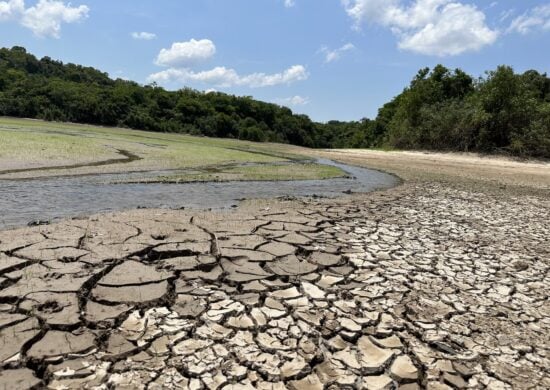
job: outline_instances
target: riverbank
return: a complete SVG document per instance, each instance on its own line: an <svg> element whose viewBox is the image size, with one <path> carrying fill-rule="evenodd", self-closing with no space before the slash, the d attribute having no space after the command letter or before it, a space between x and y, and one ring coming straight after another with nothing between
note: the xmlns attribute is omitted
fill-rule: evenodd
<svg viewBox="0 0 550 390"><path fill-rule="evenodd" d="M336 388L498 388L549 388L549 273L550 199L538 167L514 173L507 167L481 166L464 169L465 163L424 162L414 158L368 157L340 151L338 159L400 174L405 184L389 190L332 199L247 200L233 212L205 212L181 210L138 210L64 221L58 224L0 232L0 366L0 386L21 388L23 384L73 388L104 385L157 388L263 388L320 389L330 384ZM542 179L532 183L524 174Z"/></svg>
<svg viewBox="0 0 550 390"><path fill-rule="evenodd" d="M509 158L498 156L469 153L445 153L410 151L384 151L357 149L347 150L326 150L319 152L325 157L341 161L350 164L378 169L395 174L407 181L434 182L456 185L460 184L478 187L498 189L506 188L516 192L522 189L528 192L537 192L543 195L550 192L550 162L536 160L532 161Z"/></svg>
<svg viewBox="0 0 550 390"><path fill-rule="evenodd" d="M301 155L293 154L288 146L281 144L259 143L227 139L200 137L181 134L144 131L119 128L109 128L86 125L0 117L0 180L14 180L86 175L117 174L159 171L175 171L171 173L189 174L188 171L212 177L214 171L230 168L232 174L245 174L247 178L274 176L273 171L280 163L295 164L300 169L299 163L310 162L307 170L301 169L303 178L314 179L325 177L327 172L315 168L314 162ZM246 168L248 164L255 164L259 167L253 172ZM336 176L342 172L332 172L331 177Z"/></svg>

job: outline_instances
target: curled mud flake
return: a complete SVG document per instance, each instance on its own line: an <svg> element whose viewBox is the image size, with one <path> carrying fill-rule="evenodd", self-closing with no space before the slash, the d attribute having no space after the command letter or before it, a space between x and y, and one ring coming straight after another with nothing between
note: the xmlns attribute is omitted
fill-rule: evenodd
<svg viewBox="0 0 550 390"><path fill-rule="evenodd" d="M100 304L90 300L86 303L85 312L86 312L85 317L86 321L93 323L106 322L113 323L121 316L125 313L131 310L131 306L125 305L126 304L106 305Z"/></svg>
<svg viewBox="0 0 550 390"><path fill-rule="evenodd" d="M175 355L187 356L191 355L200 350L202 350L212 345L213 341L212 340L194 339L187 339L174 346L173 351Z"/></svg>
<svg viewBox="0 0 550 390"><path fill-rule="evenodd" d="M154 381L149 384L149 389L152 390L177 389L181 389L181 390L189 388L189 379L183 376L174 368L168 368L170 369L163 370L160 374Z"/></svg>
<svg viewBox="0 0 550 390"><path fill-rule="evenodd" d="M468 383L460 376L458 375L454 375L447 372L444 372L442 378L443 382L453 388L458 389L464 389L468 387Z"/></svg>
<svg viewBox="0 0 550 390"><path fill-rule="evenodd" d="M193 295L182 294L178 294L175 302L171 308L182 318L188 318L192 319L197 318L207 309L207 305L206 300Z"/></svg>
<svg viewBox="0 0 550 390"><path fill-rule="evenodd" d="M302 284L302 288L304 292L309 298L314 299L324 299L326 294L325 293L325 292L316 286L312 284L307 282L303 282Z"/></svg>
<svg viewBox="0 0 550 390"><path fill-rule="evenodd" d="M145 370L133 370L131 371L111 374L108 379L107 385L113 388L126 389L145 389L147 384L156 378L159 374Z"/></svg>
<svg viewBox="0 0 550 390"><path fill-rule="evenodd" d="M338 386L343 386L352 387L358 381L358 376L351 371L347 369L344 364L335 359L324 361L324 362L316 366L315 370L317 375L321 382L326 384L330 383L335 384Z"/></svg>
<svg viewBox="0 0 550 390"><path fill-rule="evenodd" d="M342 260L341 256L335 255L328 253L320 252L314 251L316 252L311 253L309 257L309 260L313 263L317 264L321 266L335 266L339 264Z"/></svg>
<svg viewBox="0 0 550 390"><path fill-rule="evenodd" d="M295 253L297 249L295 246L281 242L269 242L257 248L274 256L279 257L287 256L291 255Z"/></svg>
<svg viewBox="0 0 550 390"><path fill-rule="evenodd" d="M129 356L125 359L117 361L113 366L111 371L116 372L125 372L133 370L144 370L158 372L162 372L166 367L166 357L156 356L150 353L150 350L146 350L138 353L134 355Z"/></svg>
<svg viewBox="0 0 550 390"><path fill-rule="evenodd" d="M227 273L226 279L232 282L241 283L245 283L256 280L261 280L273 275L267 272L257 263L251 261L246 258L233 259L235 260L222 259L220 263L225 273Z"/></svg>
<svg viewBox="0 0 550 390"><path fill-rule="evenodd" d="M310 239L302 235L295 233L290 233L276 239L280 242L281 242L294 245L306 245L312 242L311 241Z"/></svg>
<svg viewBox="0 0 550 390"><path fill-rule="evenodd" d="M122 303L133 304L144 304L159 300L167 294L168 288L168 283L165 281L158 283L154 283L138 286L108 287L99 285L92 290L92 294L95 299L102 302L106 302L116 304Z"/></svg>
<svg viewBox="0 0 550 390"><path fill-rule="evenodd" d="M251 316L244 314L233 317L231 317L227 320L226 325L231 328L244 330L242 329L252 329L256 327L256 325L254 321L251 317Z"/></svg>
<svg viewBox="0 0 550 390"><path fill-rule="evenodd" d="M407 382L416 381L418 378L418 369L414 365L409 357L405 355L401 355L396 358L392 364L390 368L390 372L392 377L399 382Z"/></svg>
<svg viewBox="0 0 550 390"><path fill-rule="evenodd" d="M206 324L199 328L195 331L195 335L204 338L209 338L213 340L222 341L226 339L232 332L231 330L223 326L216 323L209 323L211 324Z"/></svg>
<svg viewBox="0 0 550 390"><path fill-rule="evenodd" d="M238 249L253 250L261 245L266 243L266 240L261 236L254 234L248 235L225 235L218 237L218 244L222 251L225 249ZM263 249L259 249L263 251Z"/></svg>
<svg viewBox="0 0 550 390"><path fill-rule="evenodd" d="M177 272L189 271L194 270L200 267L203 263L200 262L197 256L186 256L182 257L179 257L167 259L161 261L157 263L159 267L165 269Z"/></svg>
<svg viewBox="0 0 550 390"><path fill-rule="evenodd" d="M210 281L215 282L221 277L223 273L223 268L217 265L207 271L201 271L203 270L195 271L189 271L181 273L180 278L188 280L199 279L205 281ZM178 279L178 284L180 281Z"/></svg>
<svg viewBox="0 0 550 390"><path fill-rule="evenodd" d="M376 344L384 348L388 348L399 349L403 348L403 345L401 341L397 336L393 335L392 336L385 338L381 339L373 338L372 341Z"/></svg>
<svg viewBox="0 0 550 390"><path fill-rule="evenodd" d="M73 360L67 360L55 365L49 365L46 370L46 374L49 379L48 389L71 389L92 388L96 386L101 386L108 374L111 363L99 361L93 358L86 357Z"/></svg>
<svg viewBox="0 0 550 390"><path fill-rule="evenodd" d="M269 296L276 299L284 299L282 300L290 299L294 299L298 298L302 295L296 287L291 287L291 288L280 290L275 291L269 293Z"/></svg>
<svg viewBox="0 0 550 390"><path fill-rule="evenodd" d="M112 333L109 337L103 350L105 354L101 357L108 360L119 360L126 357L131 355L137 351L137 346L133 344L129 341L120 333Z"/></svg>
<svg viewBox="0 0 550 390"><path fill-rule="evenodd" d="M267 264L267 266L275 275L284 276L295 276L308 274L317 270L317 266L299 258L293 255L291 255L280 259L275 262Z"/></svg>
<svg viewBox="0 0 550 390"><path fill-rule="evenodd" d="M324 386L318 376L314 373L313 373L299 380L294 380L289 382L289 388L295 390L323 390Z"/></svg>
<svg viewBox="0 0 550 390"><path fill-rule="evenodd" d="M136 261L125 261L113 269L97 283L103 286L116 287L134 285L132 286L161 282L170 278L173 277L173 273L165 270L157 270L155 267L146 265Z"/></svg>
<svg viewBox="0 0 550 390"><path fill-rule="evenodd" d="M391 350L377 347L367 336L363 336L358 340L357 345L361 362L361 371L362 371L368 374L380 372L384 370L386 366L395 353Z"/></svg>
<svg viewBox="0 0 550 390"><path fill-rule="evenodd" d="M371 390L388 390L396 388L394 382L390 377L386 375L376 375L374 376L366 376L362 378L362 385L364 389ZM398 388L401 389L401 387Z"/></svg>

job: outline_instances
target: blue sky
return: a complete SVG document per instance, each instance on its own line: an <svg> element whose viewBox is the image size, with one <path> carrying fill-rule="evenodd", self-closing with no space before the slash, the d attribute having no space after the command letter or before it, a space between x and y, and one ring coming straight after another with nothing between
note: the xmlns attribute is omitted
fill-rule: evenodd
<svg viewBox="0 0 550 390"><path fill-rule="evenodd" d="M24 46L33 54L96 67L115 77L127 78L142 83L156 82L170 90L188 86L202 90L216 90L283 104L318 121L333 119L352 120L375 116L379 107L401 91L420 68L441 63L451 68L459 67L476 76L501 64L511 65L518 71L533 69L550 73L550 2L537 0L468 1L464 0L176 0L74 0L70 2L51 0L0 0L0 47Z"/></svg>

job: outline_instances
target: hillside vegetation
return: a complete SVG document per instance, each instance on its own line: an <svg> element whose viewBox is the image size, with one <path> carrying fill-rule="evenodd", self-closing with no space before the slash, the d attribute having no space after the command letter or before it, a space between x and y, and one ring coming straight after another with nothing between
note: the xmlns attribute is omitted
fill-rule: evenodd
<svg viewBox="0 0 550 390"><path fill-rule="evenodd" d="M120 79L112 80L108 75L93 68L64 63L45 57L39 60L20 46L9 49L0 49L0 115L121 127L163 132L175 132L214 137L233 138L254 141L269 141L314 146L315 124L306 116L293 114L290 109L273 104L261 102L248 97L237 97L222 93L205 93L187 88L171 92L155 85L142 86L134 82Z"/></svg>
<svg viewBox="0 0 550 390"><path fill-rule="evenodd" d="M155 85L142 85L121 79L113 80L106 74L95 69L53 60L48 57L38 59L19 46L11 49L0 49L0 115L123 127L163 132L172 132L256 141L272 141L319 148L372 148L417 149L452 151L472 151L513 155L527 157L550 158L550 77L533 70L517 75L511 67L501 66L477 80L459 69L451 70L439 65L432 70L427 68L420 70L403 92L381 108L376 118L352 122L331 121L325 124L312 122L306 115L296 115L288 108L255 100L249 97L238 97L222 93L205 93L187 88L176 91L168 91Z"/></svg>
<svg viewBox="0 0 550 390"><path fill-rule="evenodd" d="M472 151L550 158L550 77L533 70L517 75L511 67L501 66L494 71L488 72L485 78L474 79L459 69L452 71L438 64L431 72L429 68L421 69L407 88L379 110L376 120L365 120L354 123L329 123L333 134L340 134L331 145L339 147L386 147L400 149L421 149L451 151Z"/></svg>

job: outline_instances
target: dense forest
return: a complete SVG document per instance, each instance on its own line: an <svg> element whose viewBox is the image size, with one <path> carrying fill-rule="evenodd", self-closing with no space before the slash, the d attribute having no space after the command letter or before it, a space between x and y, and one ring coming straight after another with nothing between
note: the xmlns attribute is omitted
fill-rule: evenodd
<svg viewBox="0 0 550 390"><path fill-rule="evenodd" d="M0 115L123 127L164 132L177 132L225 138L229 137L257 141L273 141L316 147L316 141L312 138L316 133L315 125L306 115L294 115L290 109L273 104L261 102L248 97L237 97L222 93L205 93L187 88L176 91L168 91L155 85L142 86L134 82L120 79L112 80L108 75L93 68L64 63L45 57L39 60L21 47L0 50Z"/></svg>
<svg viewBox="0 0 550 390"><path fill-rule="evenodd" d="M155 131L172 132L260 141L273 141L312 147L363 147L460 151L474 151L530 157L550 158L550 77L533 70L517 75L511 67L501 66L477 80L459 69L451 70L439 65L432 70L427 68L420 70L403 92L381 108L376 118L352 122L331 121L327 123L315 123L306 116L293 114L288 108L255 100L249 97L239 97L217 92L206 93L187 88L176 91L168 91L156 85L140 85L134 82L120 79L113 80L108 75L93 68L64 63L45 57L39 60L21 47L0 50L0 115L134 128Z"/></svg>
<svg viewBox="0 0 550 390"><path fill-rule="evenodd" d="M380 109L376 119L352 123L330 123L326 125L341 135L337 141L331 141L334 146L437 150L450 151L471 151L504 154L527 157L550 158L550 78L534 70L517 75L511 67L501 65L494 71L487 72L484 78L475 79L458 69L452 71L438 64L431 72L429 68L421 69L406 89Z"/></svg>

